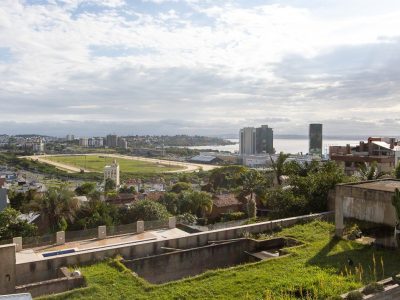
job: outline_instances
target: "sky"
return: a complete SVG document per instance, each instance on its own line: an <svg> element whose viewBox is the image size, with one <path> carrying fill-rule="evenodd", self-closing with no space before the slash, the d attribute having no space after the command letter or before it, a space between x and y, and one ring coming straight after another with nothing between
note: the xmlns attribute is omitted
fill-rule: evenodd
<svg viewBox="0 0 400 300"><path fill-rule="evenodd" d="M127 134L192 134L213 135L237 133L241 127L266 124L274 128L275 134L307 134L308 123L323 123L325 135L400 135L400 0L295 0L279 1L241 0L235 1L201 0L0 0L0 133L13 134L30 133L56 135L74 134L78 136L104 135L108 133Z"/></svg>

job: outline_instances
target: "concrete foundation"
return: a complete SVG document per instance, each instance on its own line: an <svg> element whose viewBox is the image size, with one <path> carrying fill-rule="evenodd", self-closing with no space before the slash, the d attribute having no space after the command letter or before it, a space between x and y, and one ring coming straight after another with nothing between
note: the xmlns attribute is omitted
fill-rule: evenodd
<svg viewBox="0 0 400 300"><path fill-rule="evenodd" d="M61 245L65 244L65 233L64 231L60 231L56 233L56 243L57 245Z"/></svg>
<svg viewBox="0 0 400 300"><path fill-rule="evenodd" d="M248 239L242 239L214 244L212 244L201 247L168 253L142 258L122 261L127 267L148 281L152 283L158 284L180 279L185 277L197 275L208 270L233 266L240 264L258 261L261 260L257 255L253 255L252 252L258 252L275 249L276 250L297 244L294 239L276 238L271 240L259 241Z"/></svg>
<svg viewBox="0 0 400 300"><path fill-rule="evenodd" d="M10 244L8 245L1 245L0 248L0 294L10 294L15 292L15 287L17 278L16 277L16 244Z"/></svg>
<svg viewBox="0 0 400 300"><path fill-rule="evenodd" d="M137 221L137 233L141 233L144 232L144 221Z"/></svg>
<svg viewBox="0 0 400 300"><path fill-rule="evenodd" d="M169 217L168 223L169 227L169 229L177 228L176 227L176 217Z"/></svg>
<svg viewBox="0 0 400 300"><path fill-rule="evenodd" d="M101 239L105 239L107 237L106 230L106 226L98 226L98 238Z"/></svg>
<svg viewBox="0 0 400 300"><path fill-rule="evenodd" d="M14 237L13 240L13 244L15 244L16 250L15 248L16 252L22 251L21 250L23 249L22 244L22 237Z"/></svg>

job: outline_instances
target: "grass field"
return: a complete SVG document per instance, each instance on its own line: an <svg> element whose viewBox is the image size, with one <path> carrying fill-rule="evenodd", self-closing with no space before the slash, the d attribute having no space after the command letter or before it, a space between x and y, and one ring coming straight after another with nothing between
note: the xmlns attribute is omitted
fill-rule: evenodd
<svg viewBox="0 0 400 300"><path fill-rule="evenodd" d="M45 158L52 161L53 161L88 170L95 172L102 172L105 165L110 165L115 158L120 166L121 173L160 173L179 170L181 169L181 167L172 165L162 164L144 161L110 157L98 155L74 155L72 156L50 156Z"/></svg>
<svg viewBox="0 0 400 300"><path fill-rule="evenodd" d="M353 242L332 238L334 227L331 223L316 221L311 223L295 226L284 230L277 235L294 237L306 244L290 250L290 255L276 259L208 272L195 277L160 285L153 285L134 275L116 260L112 260L80 268L88 283L88 287L44 299L264 299L268 300L277 299L325 299L359 287L366 283L388 277L400 271L400 251L379 250ZM353 267L346 265L349 257L355 262Z"/></svg>

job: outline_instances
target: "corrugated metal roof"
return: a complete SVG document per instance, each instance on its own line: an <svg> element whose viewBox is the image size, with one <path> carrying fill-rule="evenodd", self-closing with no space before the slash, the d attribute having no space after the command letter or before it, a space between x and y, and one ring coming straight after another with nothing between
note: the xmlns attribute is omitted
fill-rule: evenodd
<svg viewBox="0 0 400 300"><path fill-rule="evenodd" d="M206 162L210 162L217 158L214 156L200 155L198 155L193 157L189 160L193 161Z"/></svg>

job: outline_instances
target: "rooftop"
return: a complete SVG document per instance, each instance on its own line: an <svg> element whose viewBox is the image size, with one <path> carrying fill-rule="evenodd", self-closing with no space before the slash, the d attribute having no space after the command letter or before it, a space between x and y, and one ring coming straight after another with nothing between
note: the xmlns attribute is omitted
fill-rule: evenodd
<svg viewBox="0 0 400 300"><path fill-rule="evenodd" d="M371 190L383 191L394 192L396 188L400 189L400 180L396 180L391 179L387 180L382 180L370 181L353 184L349 184L349 185L360 188Z"/></svg>

